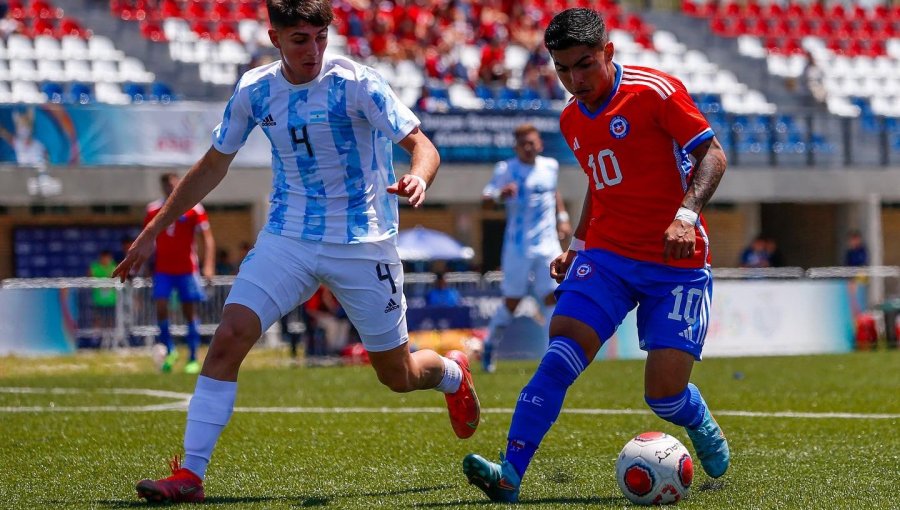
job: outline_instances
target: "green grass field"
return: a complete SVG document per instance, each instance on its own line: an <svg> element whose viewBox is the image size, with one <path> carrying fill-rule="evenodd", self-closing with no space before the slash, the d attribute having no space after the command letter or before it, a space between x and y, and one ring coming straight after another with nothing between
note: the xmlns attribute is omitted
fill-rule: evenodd
<svg viewBox="0 0 900 510"><path fill-rule="evenodd" d="M482 426L473 438L461 442L452 434L440 394L430 391L397 396L379 385L370 367L290 368L282 351L262 350L252 353L241 374L236 411L215 452L205 484L208 508L489 508L486 498L461 475L461 458L470 451L494 458L503 447L514 401L536 363L506 361L494 375L474 374L483 408ZM725 477L712 482L698 467L690 497L679 507L714 509L900 509L900 351L825 356L707 360L696 366L694 377L729 438L734 458ZM72 357L44 359L0 358L0 508L127 508L141 506L132 488L138 479L168 475L166 460L181 449L185 399L193 390L194 376L156 373L147 354L84 353ZM546 439L526 477L519 508L627 508L614 479L614 459L629 437L646 430L663 430L691 446L684 432L646 412L642 397L642 361L603 361L594 363L569 392L563 414Z"/></svg>

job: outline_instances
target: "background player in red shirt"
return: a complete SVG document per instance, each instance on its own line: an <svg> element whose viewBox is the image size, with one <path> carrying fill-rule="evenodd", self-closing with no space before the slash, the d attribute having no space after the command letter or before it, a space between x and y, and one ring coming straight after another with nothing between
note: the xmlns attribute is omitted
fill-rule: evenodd
<svg viewBox="0 0 900 510"><path fill-rule="evenodd" d="M177 358L169 327L169 301L173 291L177 292L188 329L186 340L189 348L189 358L184 371L191 374L199 373L200 369L196 356L200 341L196 304L205 298L198 276L198 258L195 248L195 239L197 232L202 235L204 245L202 277L208 278L214 276L214 263L215 243L206 212L202 205L197 204L180 217L157 236L155 253L153 298L156 304L157 319L160 332L159 341L167 346L167 355L162 366L163 372L170 372ZM145 227L160 211L180 179L174 172L161 175L161 187L165 198L149 203L144 221Z"/></svg>
<svg viewBox="0 0 900 510"><path fill-rule="evenodd" d="M678 79L654 69L618 65L613 60L614 49L599 13L578 7L558 14L547 27L544 38L561 81L573 97L561 115L561 130L589 180L580 222L570 249L551 262L551 273L561 284L557 291L558 303L550 326L550 345L533 377L520 394L509 431L506 455L496 464L472 453L462 461L467 479L496 501L517 502L522 478L540 442L558 416L568 389L631 310L636 307L640 348L648 352L645 368L645 401L659 417L685 428L707 475L718 478L726 471L730 458L727 442L695 385L688 383L694 361L699 360L708 323L712 284L706 226L698 214L712 196L726 168L726 157L713 132Z"/></svg>

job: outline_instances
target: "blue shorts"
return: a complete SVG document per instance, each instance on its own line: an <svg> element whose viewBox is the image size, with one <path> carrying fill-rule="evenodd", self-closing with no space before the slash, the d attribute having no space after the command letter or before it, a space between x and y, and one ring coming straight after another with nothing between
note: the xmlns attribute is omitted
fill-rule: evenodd
<svg viewBox="0 0 900 510"><path fill-rule="evenodd" d="M712 275L708 268L692 269L676 268L660 264L638 261L603 250L592 249L579 252L569 269L565 279L556 292L558 302L554 314L573 318L591 326L603 342L610 338L629 312L637 306L637 324L640 349L647 351L665 348L672 348L691 354L699 361L709 322L709 311L712 295Z"/></svg>
<svg viewBox="0 0 900 510"><path fill-rule="evenodd" d="M176 275L159 273L155 273L153 279L153 300L170 299L173 290L177 291L179 300L184 303L205 301L206 297L199 280L199 275L195 273L180 275Z"/></svg>

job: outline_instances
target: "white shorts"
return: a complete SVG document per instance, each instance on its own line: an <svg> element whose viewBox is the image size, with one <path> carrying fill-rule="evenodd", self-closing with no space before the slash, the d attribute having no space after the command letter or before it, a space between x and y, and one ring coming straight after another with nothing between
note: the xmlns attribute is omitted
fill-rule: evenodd
<svg viewBox="0 0 900 510"><path fill-rule="evenodd" d="M353 244L340 244L316 242L290 238L261 231L254 246L241 265L225 304L241 304L253 310L260 319L262 330L266 330L277 320L311 297L322 283L326 285L335 296L356 328L366 350L376 352L389 350L409 341L405 317L407 305L403 291L404 274L394 238L377 242Z"/></svg>
<svg viewBox="0 0 900 510"><path fill-rule="evenodd" d="M550 264L559 254L542 253L527 257L515 253L509 254L504 252L502 259L503 280L501 290L504 297L511 298L522 298L530 294L542 304L546 295L553 293L558 286L557 282L550 276Z"/></svg>

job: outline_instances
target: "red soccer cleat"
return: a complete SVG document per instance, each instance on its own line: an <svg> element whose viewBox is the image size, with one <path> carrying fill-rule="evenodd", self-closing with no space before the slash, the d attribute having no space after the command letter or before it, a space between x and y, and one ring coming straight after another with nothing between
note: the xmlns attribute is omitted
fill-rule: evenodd
<svg viewBox="0 0 900 510"><path fill-rule="evenodd" d="M471 437L475 432L480 421L480 404L476 394L467 356L462 351L455 350L447 352L446 357L459 365L463 373L463 378L457 392L445 394L448 407L451 424L456 435L462 439Z"/></svg>
<svg viewBox="0 0 900 510"><path fill-rule="evenodd" d="M176 455L170 463L172 475L166 478L155 480L144 479L137 483L136 488L139 497L155 503L160 502L176 503L185 502L204 502L205 496L202 481L197 475L190 471L180 467L179 457Z"/></svg>

